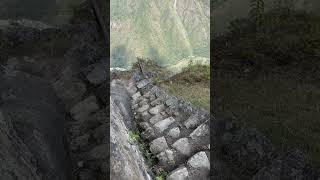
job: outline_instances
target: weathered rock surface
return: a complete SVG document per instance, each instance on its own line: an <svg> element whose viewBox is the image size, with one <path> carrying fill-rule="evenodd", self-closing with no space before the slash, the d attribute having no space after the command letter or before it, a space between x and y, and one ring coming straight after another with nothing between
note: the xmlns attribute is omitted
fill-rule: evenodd
<svg viewBox="0 0 320 180"><path fill-rule="evenodd" d="M174 156L174 152L172 150L168 149L158 154L157 157L159 160L161 164L165 165L169 164L170 165L174 165L175 163Z"/></svg>
<svg viewBox="0 0 320 180"><path fill-rule="evenodd" d="M159 137L161 138L158 138L152 141L150 145L150 151L155 154L157 154L163 151L168 148L168 146L165 138L163 137Z"/></svg>
<svg viewBox="0 0 320 180"><path fill-rule="evenodd" d="M160 114L156 114L158 115L154 115L151 119L150 117L149 121L151 124L155 124L162 120L163 120L163 116Z"/></svg>
<svg viewBox="0 0 320 180"><path fill-rule="evenodd" d="M142 80L141 81L137 83L137 88L141 89L142 88L146 86L146 85L150 83L150 81L146 79Z"/></svg>
<svg viewBox="0 0 320 180"><path fill-rule="evenodd" d="M175 119L171 117L170 117L168 118L167 118L163 120L158 122L159 123L154 124L154 126L155 130L159 133L161 133L168 128L171 124L175 122Z"/></svg>
<svg viewBox="0 0 320 180"><path fill-rule="evenodd" d="M202 171L206 173L199 176L207 176L209 174L210 168L210 162L205 152L199 152L190 158L187 163L188 165L189 166L197 171Z"/></svg>
<svg viewBox="0 0 320 180"><path fill-rule="evenodd" d="M172 128L168 133L168 137L169 136L172 138L178 138L180 135L180 131L179 127L174 127L176 128Z"/></svg>
<svg viewBox="0 0 320 180"><path fill-rule="evenodd" d="M174 171L168 176L167 180L186 180L190 179L188 177L189 175L186 167L181 167L183 168L180 168Z"/></svg>
<svg viewBox="0 0 320 180"><path fill-rule="evenodd" d="M191 152L191 146L188 139L186 138L182 138L178 140L172 144L172 148L173 146L177 151L186 156L190 156Z"/></svg>
<svg viewBox="0 0 320 180"><path fill-rule="evenodd" d="M164 105L159 105L155 107L154 107L149 110L150 114L157 115L155 114L159 114L163 109L164 111Z"/></svg>
<svg viewBox="0 0 320 180"><path fill-rule="evenodd" d="M129 103L129 101L125 102L118 99L118 105L116 104L116 100L111 97L110 102L111 119L110 120L111 125L110 128L110 133L111 153L110 160L111 166L110 179L132 179L151 180L151 177L148 172L149 171L139 150L137 146L130 143L129 131L128 127L124 124L124 115L128 114L130 118L130 113L121 113L119 106L120 103L124 104ZM116 91L116 88L112 90Z"/></svg>

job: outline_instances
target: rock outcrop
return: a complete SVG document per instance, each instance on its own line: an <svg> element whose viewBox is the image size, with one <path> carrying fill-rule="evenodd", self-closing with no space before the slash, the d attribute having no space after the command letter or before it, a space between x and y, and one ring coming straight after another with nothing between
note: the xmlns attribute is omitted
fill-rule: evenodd
<svg viewBox="0 0 320 180"><path fill-rule="evenodd" d="M143 156L140 151L138 147L130 138L130 129L134 128L132 124L132 116L130 106L130 102L124 86L119 85L114 81L111 85L110 113L110 163L112 164L110 177L111 179L136 180L142 180L140 179L150 180L152 179L150 173L149 167L146 164Z"/></svg>

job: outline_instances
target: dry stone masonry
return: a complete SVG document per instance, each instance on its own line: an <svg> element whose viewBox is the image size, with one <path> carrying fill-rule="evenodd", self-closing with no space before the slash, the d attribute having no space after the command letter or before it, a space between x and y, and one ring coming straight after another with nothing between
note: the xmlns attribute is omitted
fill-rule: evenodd
<svg viewBox="0 0 320 180"><path fill-rule="evenodd" d="M209 151L210 147L209 124L210 117L208 112L193 107L188 103L168 95L158 87L153 85L150 80L137 77L136 81L132 81L128 88L128 92L130 92L132 101L132 108L135 115L135 119L137 123L142 131L142 137L149 143L151 153L157 158L158 162L156 166L164 168L168 173L167 179L171 180L184 179L210 179L209 174L210 170Z"/></svg>

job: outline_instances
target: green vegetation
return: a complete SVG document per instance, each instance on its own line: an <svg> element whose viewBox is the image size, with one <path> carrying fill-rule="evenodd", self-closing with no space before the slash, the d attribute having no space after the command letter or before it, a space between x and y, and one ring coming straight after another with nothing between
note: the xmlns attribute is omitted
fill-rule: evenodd
<svg viewBox="0 0 320 180"><path fill-rule="evenodd" d="M140 151L144 157L146 161L146 164L150 167L152 167L153 173L154 171L156 177L155 178L160 180L163 179L167 176L167 172L166 172L161 168L154 165L156 164L155 162L156 160L154 156L150 151L150 149L148 143L144 141L143 140L140 135L140 133L139 131L133 132L135 131L129 131L129 141L132 143L137 143L138 146Z"/></svg>
<svg viewBox="0 0 320 180"><path fill-rule="evenodd" d="M140 132L136 131L138 132L129 131L129 141L132 143L137 143L139 147L140 153L141 151L144 156L147 164L150 166L154 165L155 158L150 151L149 148L148 144L141 139Z"/></svg>
<svg viewBox="0 0 320 180"><path fill-rule="evenodd" d="M156 176L155 179L156 180L165 180L167 175L167 173L166 172L162 172Z"/></svg>
<svg viewBox="0 0 320 180"><path fill-rule="evenodd" d="M131 143L136 142L138 142L140 140L140 136L139 133L131 131L129 131L129 140Z"/></svg>
<svg viewBox="0 0 320 180"><path fill-rule="evenodd" d="M153 76L153 82L158 85L165 90L170 94L186 100L191 102L196 106L203 108L209 111L210 107L210 66L198 62L188 61L188 65L182 68L182 71L179 73L174 73L175 75L171 76L173 73L166 68L160 66L154 61L150 59L145 59L139 58L138 61L142 65L145 72L152 72ZM133 68L135 69L139 68L138 63L134 63Z"/></svg>
<svg viewBox="0 0 320 180"><path fill-rule="evenodd" d="M207 65L205 65L197 64L192 61L190 61L187 67L183 68L182 73L178 75L178 80L187 83L195 83L200 82L209 84L210 82L210 67Z"/></svg>
<svg viewBox="0 0 320 180"><path fill-rule="evenodd" d="M181 59L193 55L195 52L197 56L209 56L209 38L205 39L199 37L204 35L202 32L197 32L196 30L187 28L193 21L182 20L181 9L175 9L173 6L173 1L166 0L162 1L158 1L140 0L136 1L120 0L122 1L112 0L110 5L111 13L111 38L110 42L111 50L111 54L117 54L117 48L124 46L127 52L126 66L129 67L135 62L136 57L150 58L156 61L158 65L165 66L172 65ZM204 27L203 24L198 23L195 27L200 29L204 29L209 33L209 27ZM205 19L202 11L204 11L201 7L194 17L199 16ZM116 59L111 58L112 65L117 65ZM203 6L208 5L202 2L198 2L203 4Z"/></svg>
<svg viewBox="0 0 320 180"><path fill-rule="evenodd" d="M209 111L210 109L210 89L209 85L201 84L196 84L178 83L174 82L170 83L171 82L160 83L160 87L167 91L170 94L178 97L191 102L195 106L203 108Z"/></svg>
<svg viewBox="0 0 320 180"><path fill-rule="evenodd" d="M206 65L196 64L190 62L188 67L183 68L182 72L174 76L168 80L160 83L159 85L164 89L170 94L189 101L196 106L203 108L209 111L210 109L210 67Z"/></svg>

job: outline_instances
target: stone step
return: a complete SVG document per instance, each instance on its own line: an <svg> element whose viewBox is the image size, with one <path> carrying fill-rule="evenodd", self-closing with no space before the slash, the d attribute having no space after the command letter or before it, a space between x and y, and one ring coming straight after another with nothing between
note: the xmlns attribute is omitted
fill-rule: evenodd
<svg viewBox="0 0 320 180"><path fill-rule="evenodd" d="M151 153L158 159L158 165L162 167L166 171L172 171L166 179L202 179L209 179L208 173L210 168L209 158L204 151L209 150L210 149L209 122L208 118L203 113L196 111L187 103L182 103L175 97L170 97L163 91L157 87L149 84L147 88L146 81L139 81L140 85L132 96L132 102L133 110L136 114L135 116L139 126L143 131L141 135L144 139L148 140Z"/></svg>
<svg viewBox="0 0 320 180"><path fill-rule="evenodd" d="M143 88L150 83L150 80L146 79L144 79L142 80L136 83L138 84L136 85L138 89L142 89Z"/></svg>
<svg viewBox="0 0 320 180"><path fill-rule="evenodd" d="M185 163L185 160L193 154L200 151L209 150L210 148L209 124L209 121L207 121L199 126L187 136L182 138L178 139L171 144L172 141L168 140L171 138L169 134L173 134L173 136L178 137L180 132L179 127L175 127L169 130L166 136L161 137L162 140L165 140L165 147L164 145L161 152L157 151L156 152L152 151L159 161L159 164L166 169L169 170L181 164Z"/></svg>
<svg viewBox="0 0 320 180"><path fill-rule="evenodd" d="M199 115L197 114L193 114L183 123L184 125L187 129L193 129L200 125L204 120L204 119L199 118Z"/></svg>
<svg viewBox="0 0 320 180"><path fill-rule="evenodd" d="M210 162L206 152L202 151L197 153L188 159L186 164L182 165L176 169L169 173L168 177L167 175L167 180L177 180L175 179L184 180L191 180L195 179L208 180L210 179L209 175L210 171Z"/></svg>

